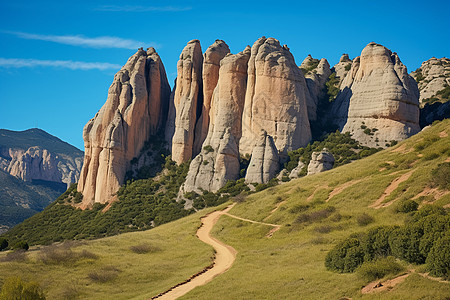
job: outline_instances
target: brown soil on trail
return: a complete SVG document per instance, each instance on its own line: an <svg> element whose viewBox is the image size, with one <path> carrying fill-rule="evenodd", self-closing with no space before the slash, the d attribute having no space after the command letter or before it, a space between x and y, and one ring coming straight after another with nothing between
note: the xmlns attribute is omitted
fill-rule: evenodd
<svg viewBox="0 0 450 300"><path fill-rule="evenodd" d="M256 224L264 225L269 226L275 227L271 230L270 230L266 237L270 237L269 238L273 236L273 234L281 228L281 225L274 224L261 222L243 218L234 215L228 214L230 213L225 213L227 216L240 220Z"/></svg>
<svg viewBox="0 0 450 300"><path fill-rule="evenodd" d="M450 194L450 191L448 190L440 190L436 188L426 187L424 190L412 198L413 200L417 199L422 196L424 196L426 197L431 195L433 198L433 200L429 201L424 201L422 204L422 205L427 204L432 204L444 196L448 194Z"/></svg>
<svg viewBox="0 0 450 300"><path fill-rule="evenodd" d="M362 181L362 179L357 179L359 180L355 180L349 181L341 185L336 187L329 195L326 201L327 202L333 198L335 196L339 194L347 188Z"/></svg>
<svg viewBox="0 0 450 300"><path fill-rule="evenodd" d="M448 136L447 132L443 131L439 133L439 137L442 138L444 138Z"/></svg>
<svg viewBox="0 0 450 300"><path fill-rule="evenodd" d="M391 201L387 203L383 203L386 198L387 197L394 191L395 191L402 182L404 182L409 179L409 178L412 174L414 170L413 170L409 172L408 172L393 180L391 183L385 190L379 199L378 199L372 204L369 207L377 209L391 205L395 200Z"/></svg>
<svg viewBox="0 0 450 300"><path fill-rule="evenodd" d="M265 221L271 217L280 207L281 206L286 203L285 199L284 201L282 201L276 204L275 208L271 211L269 215L262 220Z"/></svg>
<svg viewBox="0 0 450 300"><path fill-rule="evenodd" d="M387 280L382 282L378 280L370 283L360 290L362 294L366 294L384 291L392 289L394 286L404 281L411 273L407 273L390 280Z"/></svg>
<svg viewBox="0 0 450 300"><path fill-rule="evenodd" d="M225 210L213 212L202 218L202 224L197 233L197 237L203 242L212 246L216 252L213 264L196 274L192 276L184 282L179 284L165 292L154 297L151 299L175 299L184 295L196 287L203 285L209 282L214 278L230 269L236 257L237 251L232 247L218 240L210 235L212 229L222 215L226 214L234 205L234 204L227 207Z"/></svg>

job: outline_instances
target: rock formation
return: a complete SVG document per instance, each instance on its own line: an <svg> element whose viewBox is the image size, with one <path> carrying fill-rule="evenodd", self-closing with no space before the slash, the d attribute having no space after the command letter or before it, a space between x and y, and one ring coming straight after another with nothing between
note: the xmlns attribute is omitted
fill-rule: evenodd
<svg viewBox="0 0 450 300"><path fill-rule="evenodd" d="M440 59L434 57L422 63L420 68L410 74L412 75L418 83L418 87L420 91L420 97L419 99L421 103L425 102L426 103L428 99L434 97L439 98L438 92L449 86L450 86L450 59L444 57Z"/></svg>
<svg viewBox="0 0 450 300"><path fill-rule="evenodd" d="M184 187L185 192L194 190L199 192L199 188L210 191L216 191L225 185L228 180L235 180L238 178L240 169L239 158L239 141L241 137L241 118L244 105L247 75L246 77L247 64L250 57L250 46L243 51L235 55L229 54L221 60L217 85L213 93L211 104L209 129L200 154L195 157L190 166Z"/></svg>
<svg viewBox="0 0 450 300"><path fill-rule="evenodd" d="M271 179L275 177L279 170L280 166L280 160L278 155L278 151L276 147L273 139L266 131L262 130L259 137L254 146L253 149L250 162L247 171L245 178L246 182L253 183L267 183Z"/></svg>
<svg viewBox="0 0 450 300"><path fill-rule="evenodd" d="M273 138L277 149L284 159L288 151L304 146L309 142L311 135L306 104L310 96L304 76L295 63L294 58L286 45L282 47L277 39L264 37L257 40L251 48L251 55L248 65L248 78L242 122L242 137L240 141L240 154L251 154L260 130L264 130Z"/></svg>
<svg viewBox="0 0 450 300"><path fill-rule="evenodd" d="M308 116L310 121L317 121L317 109L318 103L320 98L324 96L324 92L325 84L331 74L330 66L327 60L323 58L319 61L318 59L314 59L309 55L302 63L300 67L305 73L305 78L310 95L310 97L307 97L307 104Z"/></svg>
<svg viewBox="0 0 450 300"><path fill-rule="evenodd" d="M107 101L93 119L86 124L83 131L83 137L85 144L85 153L84 164L78 185L78 191L82 192L83 198L82 207L92 206L94 202L105 203L114 200L118 188L123 184L126 172L130 169L130 161L138 156L145 142L165 126L170 91L164 67L159 56L153 48L149 48L147 52L140 48L137 53L130 57L124 67L115 75L114 80L109 89Z"/></svg>
<svg viewBox="0 0 450 300"><path fill-rule="evenodd" d="M289 177L291 179L299 178L299 175L302 170L305 166L305 164L301 161L299 161L297 167L296 167L290 172Z"/></svg>
<svg viewBox="0 0 450 300"><path fill-rule="evenodd" d="M334 158L332 154L325 148L322 151L318 152L314 152L313 151L311 160L308 166L308 170L307 175L311 175L329 170L333 168L334 162Z"/></svg>
<svg viewBox="0 0 450 300"><path fill-rule="evenodd" d="M341 85L341 90L333 106L332 116L342 132L350 132L354 138L363 144L374 147L382 146L393 140L402 140L420 131L419 124L418 89L416 83L412 77L408 75L406 67L402 64L397 54L380 45L372 42L363 49L361 57L354 60L351 68Z"/></svg>
<svg viewBox="0 0 450 300"><path fill-rule="evenodd" d="M340 79L339 80L339 85L340 85L346 76L351 67L352 63L353 62L349 59L349 55L347 54L343 54L340 59L338 63L334 66L332 72L333 70L336 74L336 78Z"/></svg>
<svg viewBox="0 0 450 300"><path fill-rule="evenodd" d="M195 127L198 117L197 113L198 105L202 105L202 69L203 57L199 40L191 40L183 50L177 64L177 75L176 86L173 97L175 114L175 127L174 134L172 138L172 159L179 164L192 158L195 153L193 152Z"/></svg>
<svg viewBox="0 0 450 300"><path fill-rule="evenodd" d="M208 133L209 123L209 117L213 93L219 79L219 74L220 62L230 51L228 46L223 40L216 40L205 52L203 56L203 67L202 71L203 89L203 104L201 114L196 125L194 151L195 153L199 153L202 145Z"/></svg>
<svg viewBox="0 0 450 300"><path fill-rule="evenodd" d="M83 161L83 152L40 129L35 128L23 131L13 131L0 129L0 169L9 174L24 181L31 182L36 180L63 183L68 187L73 183L78 181ZM63 190L64 184L61 188Z"/></svg>

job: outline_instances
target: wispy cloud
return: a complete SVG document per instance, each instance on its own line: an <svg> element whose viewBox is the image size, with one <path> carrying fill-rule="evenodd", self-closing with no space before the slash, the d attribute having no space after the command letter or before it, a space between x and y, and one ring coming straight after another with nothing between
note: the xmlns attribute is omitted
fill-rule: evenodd
<svg viewBox="0 0 450 300"><path fill-rule="evenodd" d="M188 11L192 9L192 7L184 6L185 7L175 6L130 6L124 5L126 6L112 5L103 5L98 7L94 10L100 11L115 12L175 12Z"/></svg>
<svg viewBox="0 0 450 300"><path fill-rule="evenodd" d="M20 32L14 32L8 31L4 33L11 34L23 39L34 40L48 41L62 44L85 47L94 48L112 48L135 49L145 46L150 46L157 47L157 45L153 43L146 43L139 41L111 36L88 37L81 35L49 35L35 34Z"/></svg>
<svg viewBox="0 0 450 300"><path fill-rule="evenodd" d="M120 69L121 65L109 63L99 62L86 62L66 60L48 60L28 59L6 58L0 58L0 67L9 68L39 67L48 67L67 68L73 70L99 70Z"/></svg>

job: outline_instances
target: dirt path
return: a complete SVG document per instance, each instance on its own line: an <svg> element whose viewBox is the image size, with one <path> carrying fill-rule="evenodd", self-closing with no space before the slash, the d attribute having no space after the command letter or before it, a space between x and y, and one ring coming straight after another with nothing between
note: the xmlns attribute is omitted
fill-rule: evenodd
<svg viewBox="0 0 450 300"><path fill-rule="evenodd" d="M349 181L336 187L329 195L327 200L325 201L327 202L333 198L335 196L339 194L347 188L362 181L362 179L359 179L355 180Z"/></svg>
<svg viewBox="0 0 450 300"><path fill-rule="evenodd" d="M261 222L243 218L233 215L230 214L226 212L225 215L226 215L233 218L244 221L256 224L259 224L273 227L273 229L269 231L269 233L265 236L268 237L272 237L274 232L278 231L281 227L281 225L274 224Z"/></svg>
<svg viewBox="0 0 450 300"><path fill-rule="evenodd" d="M389 203L383 203L386 198L387 197L394 191L396 190L401 183L409 179L410 176L412 175L413 171L410 171L393 180L390 185L386 188L384 192L379 199L378 199L372 204L369 207L377 209L391 205L394 201L390 201Z"/></svg>
<svg viewBox="0 0 450 300"><path fill-rule="evenodd" d="M268 216L263 219L263 221L265 221L269 219L280 207L281 206L286 203L286 200L282 201L276 204L276 207L272 210Z"/></svg>
<svg viewBox="0 0 450 300"><path fill-rule="evenodd" d="M216 211L202 218L202 224L197 233L197 237L203 242L212 246L216 252L213 264L202 271L192 276L184 282L179 284L165 292L151 299L175 299L184 295L196 287L203 285L211 281L215 277L225 272L230 269L236 257L237 251L232 247L216 239L210 235L212 229L222 215L227 213L235 204L229 206L224 210L220 211Z"/></svg>

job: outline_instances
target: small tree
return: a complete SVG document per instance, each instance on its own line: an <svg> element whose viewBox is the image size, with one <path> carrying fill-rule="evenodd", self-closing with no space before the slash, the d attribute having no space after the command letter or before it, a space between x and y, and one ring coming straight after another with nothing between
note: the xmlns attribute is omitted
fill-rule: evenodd
<svg viewBox="0 0 450 300"><path fill-rule="evenodd" d="M9 245L7 240L4 238L0 238L0 251L6 249L8 246Z"/></svg>
<svg viewBox="0 0 450 300"><path fill-rule="evenodd" d="M14 249L21 249L27 251L29 248L29 246L27 242L23 241L19 241L14 247Z"/></svg>

